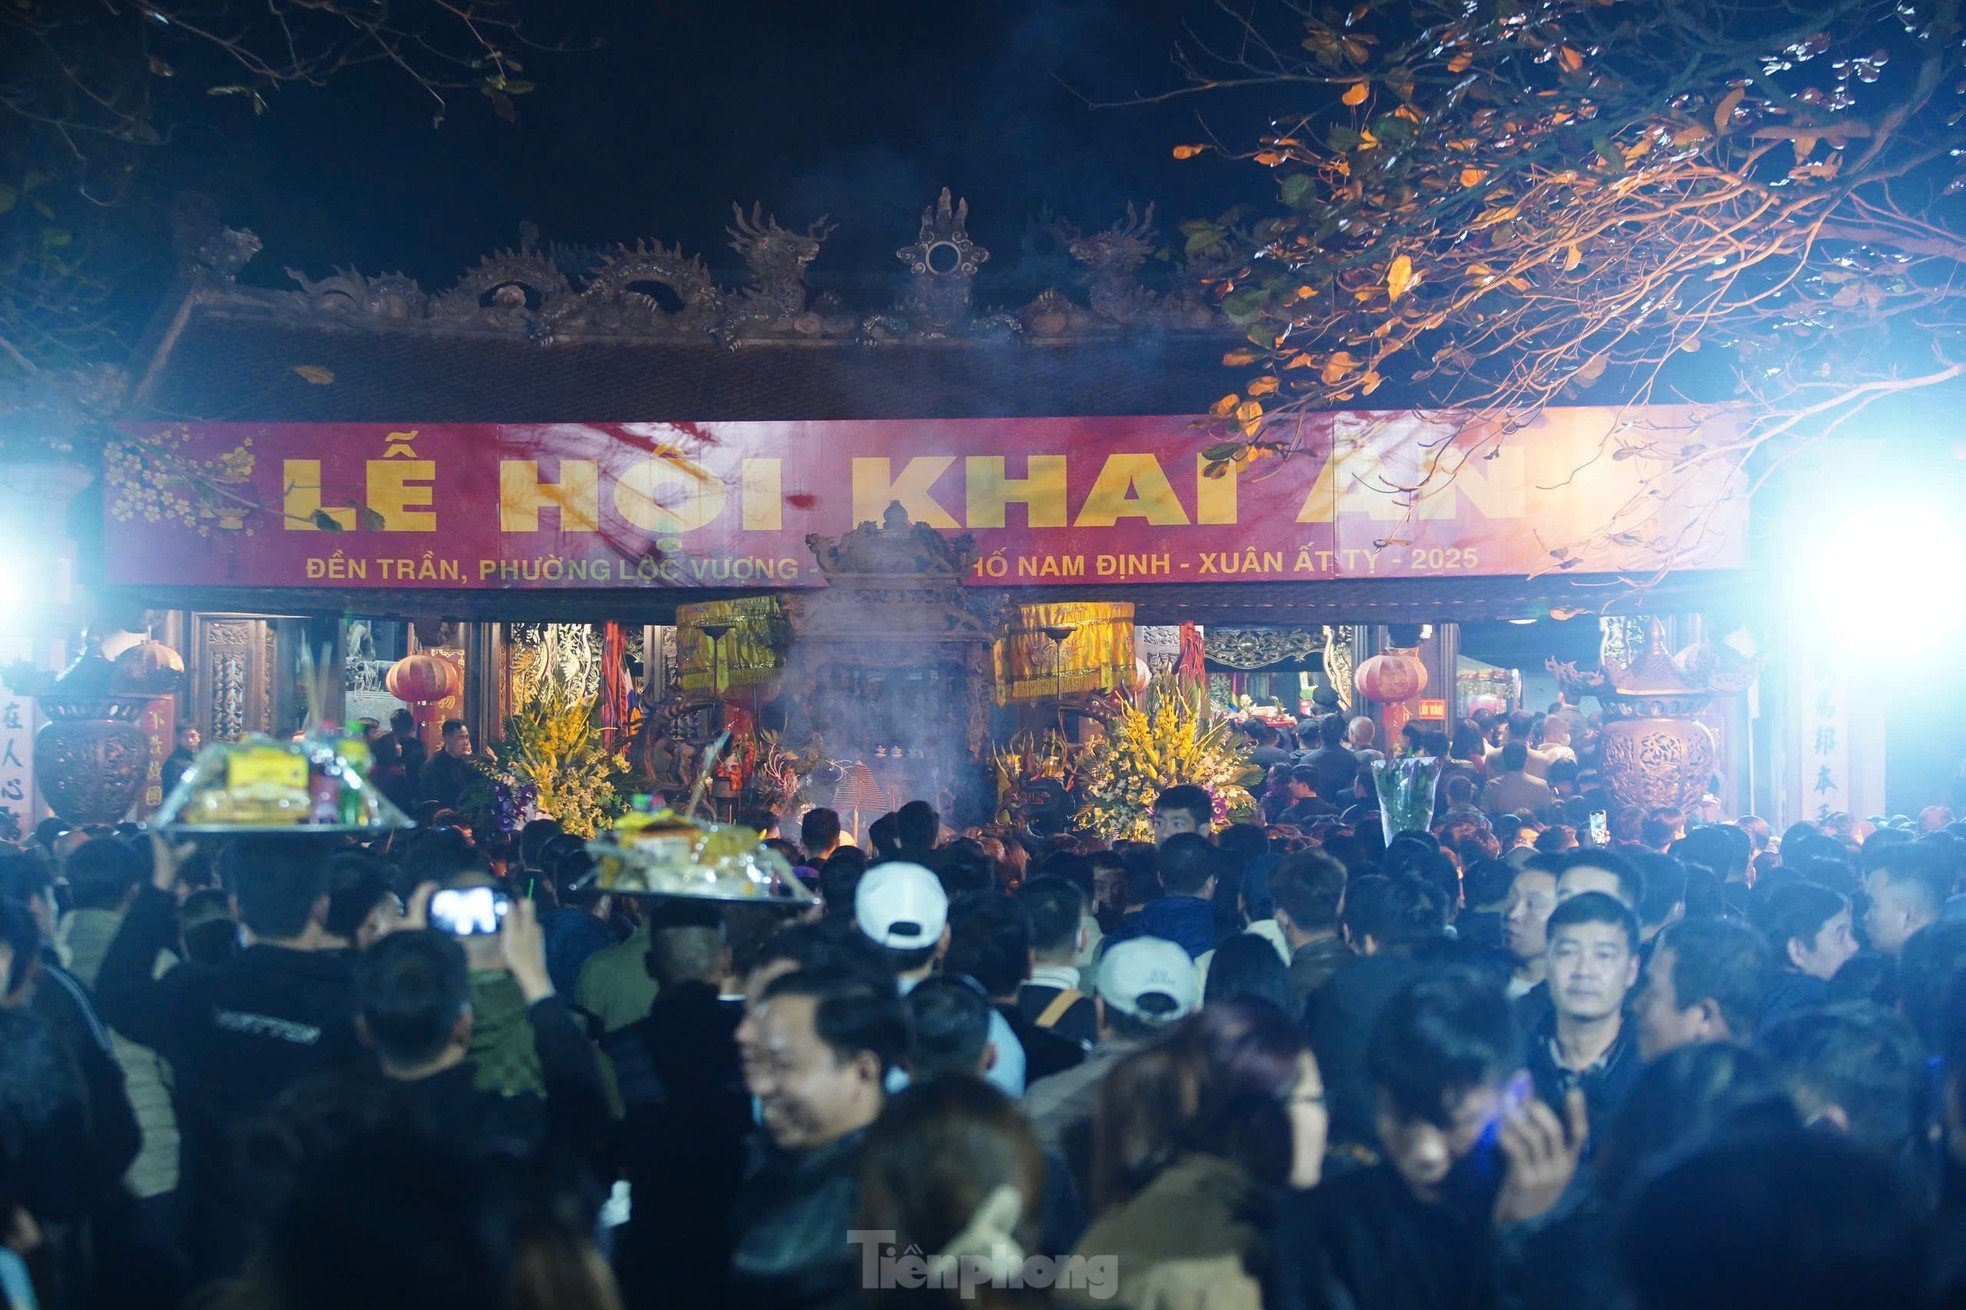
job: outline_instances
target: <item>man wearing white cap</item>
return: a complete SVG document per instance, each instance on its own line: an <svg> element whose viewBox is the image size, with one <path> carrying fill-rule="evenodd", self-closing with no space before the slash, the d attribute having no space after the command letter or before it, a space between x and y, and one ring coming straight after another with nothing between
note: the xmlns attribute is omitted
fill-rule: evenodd
<svg viewBox="0 0 1966 1310"><path fill-rule="evenodd" d="M1201 1006L1198 973L1186 949L1161 938L1141 937L1118 942L1105 952L1100 963L1095 1004L1099 1040L1084 1062L1034 1083L1024 1107L1043 1148L1063 1155L1082 1189L1090 1188L1091 1121L1097 1090L1107 1071L1123 1056L1145 1045Z"/></svg>
<svg viewBox="0 0 1966 1310"><path fill-rule="evenodd" d="M919 983L936 972L949 943L947 894L936 876L921 865L898 861L874 865L862 876L855 893L854 917L861 932L885 950L896 973L900 993L905 997ZM992 1008L989 1040L996 1048L997 1058L984 1077L1010 1096L1022 1096L1025 1089L1026 1058L1022 1047L1004 1018ZM905 1073L890 1076L890 1092L906 1085Z"/></svg>

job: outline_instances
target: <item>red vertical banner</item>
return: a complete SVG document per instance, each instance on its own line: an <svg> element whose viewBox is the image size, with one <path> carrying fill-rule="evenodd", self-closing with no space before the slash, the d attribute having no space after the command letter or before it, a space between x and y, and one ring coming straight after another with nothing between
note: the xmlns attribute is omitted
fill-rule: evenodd
<svg viewBox="0 0 1966 1310"><path fill-rule="evenodd" d="M629 719L629 692L626 673L626 639L621 623L609 621L604 627L601 685L601 721L605 739L612 745L618 740Z"/></svg>
<svg viewBox="0 0 1966 1310"><path fill-rule="evenodd" d="M1191 621L1184 621L1179 628L1179 651L1176 669L1177 684L1199 704L1208 696L1208 680L1205 663L1205 645L1201 629Z"/></svg>
<svg viewBox="0 0 1966 1310"><path fill-rule="evenodd" d="M176 720L175 699L170 696L158 696L150 699L139 717L139 723L148 738L150 755L138 809L145 814L155 810L163 801L162 764L174 749Z"/></svg>

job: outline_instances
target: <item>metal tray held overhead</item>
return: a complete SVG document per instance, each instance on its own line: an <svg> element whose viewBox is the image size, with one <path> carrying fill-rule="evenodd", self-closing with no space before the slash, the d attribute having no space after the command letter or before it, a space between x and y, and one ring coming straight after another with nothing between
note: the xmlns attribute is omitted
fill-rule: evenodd
<svg viewBox="0 0 1966 1310"><path fill-rule="evenodd" d="M633 814L586 845L596 861L593 884L611 894L656 899L682 899L732 904L776 905L799 910L819 905L820 897L802 884L782 855L764 844L756 830L734 825L695 822L664 811L654 814Z"/></svg>
<svg viewBox="0 0 1966 1310"><path fill-rule="evenodd" d="M150 821L151 828L171 836L236 836L372 835L414 828L415 824L370 782L367 769L368 755L365 741L317 732L299 741L282 741L255 734L235 743L216 743L205 747ZM335 819L315 822L317 789L331 789ZM242 814L241 822L228 822L217 815L229 808Z"/></svg>

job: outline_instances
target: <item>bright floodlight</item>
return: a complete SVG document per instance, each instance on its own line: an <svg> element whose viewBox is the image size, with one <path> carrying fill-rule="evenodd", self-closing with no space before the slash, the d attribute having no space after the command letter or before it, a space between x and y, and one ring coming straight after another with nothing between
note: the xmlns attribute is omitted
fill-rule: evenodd
<svg viewBox="0 0 1966 1310"><path fill-rule="evenodd" d="M17 632L33 617L27 612L33 604L33 594L24 569L18 564L11 568L0 568L0 626Z"/></svg>
<svg viewBox="0 0 1966 1310"><path fill-rule="evenodd" d="M1822 513L1803 512L1784 534L1793 547L1786 552L1790 601L1802 631L1813 643L1855 650L1932 650L1955 639L1963 630L1960 582L1966 575L1966 536L1954 511L1933 499L1899 489L1877 502L1834 507Z"/></svg>

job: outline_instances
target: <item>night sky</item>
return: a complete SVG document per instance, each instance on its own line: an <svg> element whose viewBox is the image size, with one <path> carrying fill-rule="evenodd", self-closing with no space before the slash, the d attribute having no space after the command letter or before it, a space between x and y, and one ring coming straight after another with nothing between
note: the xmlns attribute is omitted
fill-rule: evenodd
<svg viewBox="0 0 1966 1310"><path fill-rule="evenodd" d="M538 223L545 240L602 246L643 237L676 243L726 268L735 262L723 230L732 200L760 200L790 227L829 212L840 225L813 274L889 273L921 210L945 184L972 202L972 235L994 251L980 290L1015 261L1027 222L1046 204L1089 228L1113 222L1128 201L1159 201L1162 239L1174 240L1173 223L1269 195L1262 169L1215 159L1175 162L1171 145L1202 138L1203 120L1227 139L1250 141L1259 118L1250 102L1217 95L1146 107L1092 108L1079 96L1112 101L1181 85L1170 57L1186 22L1211 22L1208 0L1013 0L949 7L906 0L609 1L536 6L595 50L526 59L539 90L518 99L516 124L503 123L478 94L457 93L445 125L431 127L431 102L399 76L363 70L320 90L283 90L257 119L236 98L204 110L171 166L171 179L214 196L227 223L256 229L266 246L243 281L285 286L284 265L318 276L337 264L405 271L439 288L486 252L515 242L522 219Z"/></svg>

